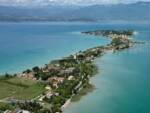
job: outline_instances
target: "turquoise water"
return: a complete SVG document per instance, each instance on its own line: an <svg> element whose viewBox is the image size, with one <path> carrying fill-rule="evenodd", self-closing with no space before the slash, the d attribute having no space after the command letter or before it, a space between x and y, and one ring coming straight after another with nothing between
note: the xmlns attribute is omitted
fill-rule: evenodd
<svg viewBox="0 0 150 113"><path fill-rule="evenodd" d="M100 39L90 36L82 35L78 32L82 31L98 29L134 29L140 33L136 35L135 34L134 39L139 40L146 41L146 44L142 45L137 45L130 49L115 53L108 53L103 56L95 61L100 69L100 73L91 79L92 83L96 86L96 89L92 92L85 96L79 101L74 103L71 103L65 111L65 113L150 113L150 57L150 24L137 24L113 23L109 24L95 23L0 23L0 73L9 72L17 72L30 67L37 65L42 65L53 59L60 58L76 52L82 50L95 46L105 44L110 41L104 38Z"/></svg>
<svg viewBox="0 0 150 113"><path fill-rule="evenodd" d="M96 62L100 69L100 73L95 76L91 81L96 87L96 89L92 92L85 96L79 101L74 103L71 103L69 107L65 110L65 113L150 113L150 26L148 25L121 25L120 29L121 28L134 28L140 33L134 37L136 38L134 39L139 40L146 41L146 44L142 45L137 45L134 47L130 49L115 53L108 53L101 58L97 59ZM114 24L114 28L118 27ZM109 28L111 26L105 25Z"/></svg>
<svg viewBox="0 0 150 113"><path fill-rule="evenodd" d="M81 50L84 50L91 47L108 43L108 40L104 38L100 39L96 38L92 38L91 36L81 35L79 31L91 29L92 25L67 23L59 23L61 24L55 23L0 23L0 73L4 73L7 72L11 73L20 72L28 68L32 68L34 66L41 66L47 63L51 60L64 57L73 53L75 53Z"/></svg>

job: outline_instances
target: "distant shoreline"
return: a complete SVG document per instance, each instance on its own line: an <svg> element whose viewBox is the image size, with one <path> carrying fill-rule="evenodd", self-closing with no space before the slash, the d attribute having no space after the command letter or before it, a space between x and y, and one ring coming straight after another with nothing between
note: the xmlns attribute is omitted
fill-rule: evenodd
<svg viewBox="0 0 150 113"><path fill-rule="evenodd" d="M100 23L105 24L103 23L110 24L114 24L112 23L118 24L116 23L120 24L124 24L122 23L127 24L150 24L150 21L148 20L136 20L138 21L132 20L134 21L130 20L105 20L91 21L62 21L64 20L57 21L43 20L37 20L39 21L32 20L26 21L26 20L12 21L13 20L7 21L8 20L2 21L0 19L0 23L53 23L57 24L58 22L58 24L63 23L86 23L84 24L91 23L96 23L94 24Z"/></svg>

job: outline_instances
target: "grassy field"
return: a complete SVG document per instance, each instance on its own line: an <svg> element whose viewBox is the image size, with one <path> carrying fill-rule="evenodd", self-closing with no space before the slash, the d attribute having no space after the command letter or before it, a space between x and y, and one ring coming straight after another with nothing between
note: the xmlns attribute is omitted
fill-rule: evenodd
<svg viewBox="0 0 150 113"><path fill-rule="evenodd" d="M16 107L10 104L4 103L2 103L0 101L0 110L4 111L8 109L10 110L14 110L15 108ZM0 112L1 113L2 113L4 112Z"/></svg>
<svg viewBox="0 0 150 113"><path fill-rule="evenodd" d="M31 99L39 95L45 90L44 85L41 84L35 81L23 78L13 77L15 78L5 79L0 79L0 99L8 98L12 98L10 97L17 99Z"/></svg>

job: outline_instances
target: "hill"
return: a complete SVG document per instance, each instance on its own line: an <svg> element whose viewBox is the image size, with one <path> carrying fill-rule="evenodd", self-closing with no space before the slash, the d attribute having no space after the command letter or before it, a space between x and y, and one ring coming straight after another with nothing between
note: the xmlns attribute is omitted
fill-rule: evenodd
<svg viewBox="0 0 150 113"><path fill-rule="evenodd" d="M101 21L105 20L110 21L117 20L136 21L149 21L150 19L150 12L149 14L150 8L150 2L136 2L138 3L130 4L125 4L107 5L103 5L83 6L55 6L53 5L45 7L18 7L0 6L0 21Z"/></svg>

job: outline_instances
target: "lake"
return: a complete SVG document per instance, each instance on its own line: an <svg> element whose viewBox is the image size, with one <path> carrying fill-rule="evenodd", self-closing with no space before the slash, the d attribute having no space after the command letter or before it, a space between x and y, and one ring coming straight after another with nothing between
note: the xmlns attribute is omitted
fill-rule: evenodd
<svg viewBox="0 0 150 113"><path fill-rule="evenodd" d="M95 63L99 66L100 73L91 79L91 82L95 85L96 89L92 92L88 93L86 96L82 97L80 101L71 103L66 109L64 113L150 113L150 68L149 70L150 64L150 24L126 23L50 23L0 23L0 73L4 73L7 72L11 73L20 72L28 68L31 68L36 65L41 66L50 61L54 59L60 58L94 46L103 45L107 44L110 40L103 38L104 37L98 38L93 36L89 36L80 34L81 31L101 29L134 29L139 33L133 37L136 40L147 42L142 45L137 45L129 49L114 53L106 53L103 57L96 59Z"/></svg>
<svg viewBox="0 0 150 113"><path fill-rule="evenodd" d="M90 25L82 24L62 23L58 24L52 23L0 23L0 73L13 73L20 72L26 69L31 68L35 66L42 66L50 61L54 59L61 58L66 56L91 47L101 45L108 43L108 40L104 38L100 39L96 38L91 37L93 36L88 36L80 34L80 32L85 30L92 29Z"/></svg>
<svg viewBox="0 0 150 113"><path fill-rule="evenodd" d="M150 53L150 25L142 25L136 24L138 25L132 24L123 24L119 25L106 25L107 27L106 28L118 28L124 28L135 29L139 33L133 37L136 40L144 41L147 42L143 45L137 45L132 48L118 52L114 53L109 53L105 54L102 58L97 59L95 62L98 66L100 71L101 72L91 79L91 82L95 85L96 89L92 92L88 93L86 96L82 97L80 101L72 103L70 105L65 111L65 113L150 113L150 68L149 70L150 64L150 57L149 59Z"/></svg>

